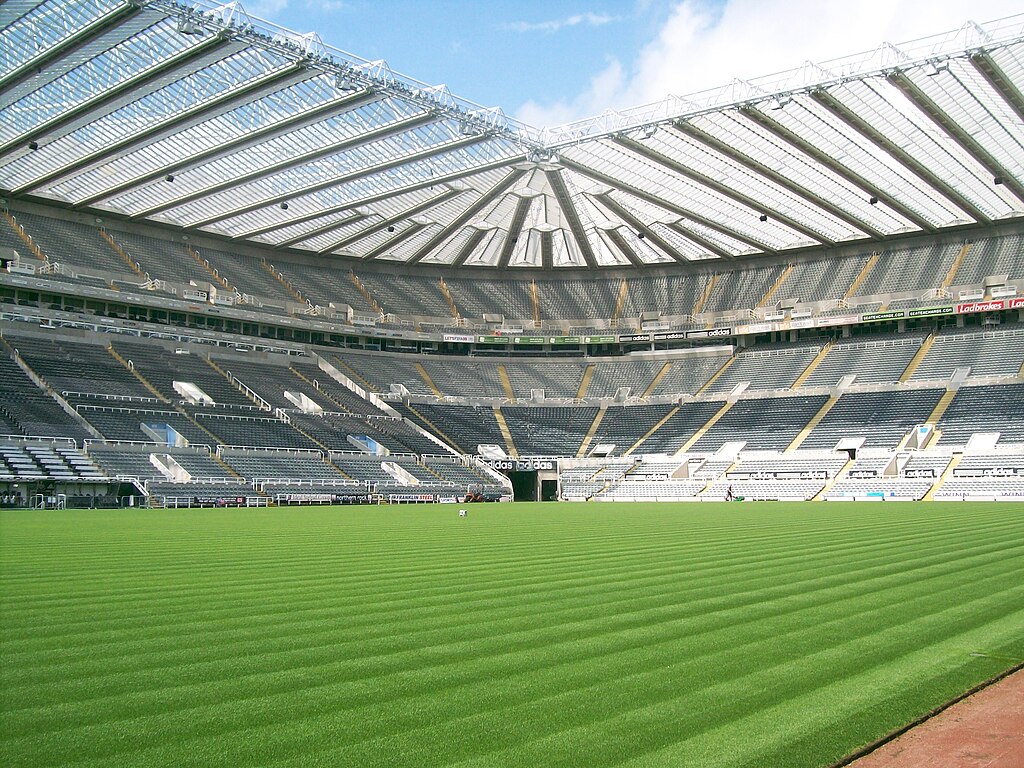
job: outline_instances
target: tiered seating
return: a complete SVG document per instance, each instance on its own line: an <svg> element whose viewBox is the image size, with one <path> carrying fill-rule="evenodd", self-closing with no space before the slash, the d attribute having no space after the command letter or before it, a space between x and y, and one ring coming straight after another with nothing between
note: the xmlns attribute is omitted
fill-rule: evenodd
<svg viewBox="0 0 1024 768"><path fill-rule="evenodd" d="M142 424L158 425L166 424L184 437L189 443L208 444L213 439L178 412L150 407L133 407L117 405L79 405L76 410L108 440L123 441L140 441L153 442L154 438L143 431Z"/></svg>
<svg viewBox="0 0 1024 768"><path fill-rule="evenodd" d="M151 447L121 446L108 445L100 443L91 443L88 448L88 455L109 477L124 477L144 480L154 478L164 480L164 476L151 461L150 456L156 450Z"/></svg>
<svg viewBox="0 0 1024 768"><path fill-rule="evenodd" d="M102 238L96 228L61 219L21 212L16 215L18 221L51 261L87 270L95 270L124 275L131 274L130 268Z"/></svg>
<svg viewBox="0 0 1024 768"><path fill-rule="evenodd" d="M996 275L1007 275L1012 279L1024 277L1024 236L1015 233L980 239L972 243L956 274L955 283L961 285L981 283L985 277Z"/></svg>
<svg viewBox="0 0 1024 768"><path fill-rule="evenodd" d="M843 376L856 375L856 383L890 383L898 381L912 359L919 349L923 340L922 335L905 335L882 340L844 342L833 346L818 366L804 382L803 387L835 386Z"/></svg>
<svg viewBox="0 0 1024 768"><path fill-rule="evenodd" d="M756 307L768 289L773 285L784 270L784 266L777 265L766 267L754 267L742 270L720 274L711 294L702 309L705 312L725 312L742 309L751 309Z"/></svg>
<svg viewBox="0 0 1024 768"><path fill-rule="evenodd" d="M329 270L319 266L287 262L282 262L276 265L286 278L298 289L302 296L314 303L325 307L332 303L337 305L348 304L357 314L370 316L378 314L354 284L348 270Z"/></svg>
<svg viewBox="0 0 1024 768"><path fill-rule="evenodd" d="M262 451L226 449L221 452L220 459L238 474L251 481L260 479L279 478L294 480L309 480L313 479L332 480L344 479L336 468L325 462L319 452L312 451L291 453L283 451Z"/></svg>
<svg viewBox="0 0 1024 768"><path fill-rule="evenodd" d="M788 299L806 303L834 300L841 298L868 261L868 256L844 258L830 258L796 263L792 271L773 296L773 300Z"/></svg>
<svg viewBox="0 0 1024 768"><path fill-rule="evenodd" d="M303 393L322 408L326 408L329 404L317 390L303 381L287 367L275 362L242 360L238 358L229 358L217 357L213 359L220 368L247 386L275 408L295 409L297 405L285 397L284 392Z"/></svg>
<svg viewBox="0 0 1024 768"><path fill-rule="evenodd" d="M0 434L52 437L67 437L78 440L90 438L89 433L49 395L38 387L11 358L4 354L0 354Z"/></svg>
<svg viewBox="0 0 1024 768"><path fill-rule="evenodd" d="M210 455L203 453L177 451L172 454L173 459L186 471L191 475L193 482L212 479L219 480L236 481L240 479L226 467L217 461Z"/></svg>
<svg viewBox="0 0 1024 768"><path fill-rule="evenodd" d="M456 459L450 459L434 456L428 456L423 459L423 464L444 481L452 482L461 487L467 488L476 485L498 488L491 479L479 473L471 467L465 466Z"/></svg>
<svg viewBox="0 0 1024 768"><path fill-rule="evenodd" d="M6 480L23 478L30 479L44 479L67 482L106 479L103 471L85 454L77 448L67 445L32 442L2 442L0 446L0 480Z"/></svg>
<svg viewBox="0 0 1024 768"><path fill-rule="evenodd" d="M961 388L953 399L938 425L941 445L965 445L973 433L990 432L1000 432L1000 443L1015 443L1024 442L1024 383L1015 385L967 387Z"/></svg>
<svg viewBox="0 0 1024 768"><path fill-rule="evenodd" d="M842 478L835 483L824 496L828 500L844 500L852 498L859 498L868 499L873 498L895 500L920 500L931 488L934 481L927 479L923 480L899 478L884 478L880 477L875 479L856 479Z"/></svg>
<svg viewBox="0 0 1024 768"><path fill-rule="evenodd" d="M186 352L179 354L167 348L151 344L140 344L115 340L113 346L125 359L135 365L137 370L163 395L174 402L183 398L174 390L173 383L179 381L192 383L212 398L216 404L252 406L253 402L237 389L235 385L211 367L203 356Z"/></svg>
<svg viewBox="0 0 1024 768"><path fill-rule="evenodd" d="M148 237L128 232L110 232L113 238L131 258L139 264L151 277L187 285L193 281L197 283L209 283L214 281L214 277L186 253L183 244Z"/></svg>
<svg viewBox="0 0 1024 768"><path fill-rule="evenodd" d="M615 280L584 280L563 279L556 281L544 280L536 282L540 305L541 319L561 319L610 318L613 314L619 288L619 282Z"/></svg>
<svg viewBox="0 0 1024 768"><path fill-rule="evenodd" d="M225 505L247 505L261 500L261 494L248 485L238 481L182 483L155 481L148 484L150 500L164 506Z"/></svg>
<svg viewBox="0 0 1024 768"><path fill-rule="evenodd" d="M49 338L22 336L9 336L8 340L18 351L31 368L58 392L77 392L117 396L152 397L151 393L103 347L91 344Z"/></svg>
<svg viewBox="0 0 1024 768"><path fill-rule="evenodd" d="M843 395L802 443L803 448L832 448L843 437L864 437L866 447L895 447L915 426L926 422L943 394L941 389L847 393Z"/></svg>
<svg viewBox="0 0 1024 768"><path fill-rule="evenodd" d="M364 286L377 301L386 314L390 312L406 315L442 317L451 315L451 311L440 290L438 279L408 277L391 273L384 275L367 272L360 274L360 279Z"/></svg>
<svg viewBox="0 0 1024 768"><path fill-rule="evenodd" d="M382 468L382 458L350 454L331 453L331 463L342 471L344 475L354 480L366 483L378 483L388 485L395 483L394 477ZM394 461L389 456L385 460Z"/></svg>
<svg viewBox="0 0 1024 768"><path fill-rule="evenodd" d="M330 355L331 363L340 363L340 370L347 375L350 371L355 374L357 383L366 383L373 392L389 392L392 384L403 384L412 394L425 395L435 394L421 377L415 366L415 361L406 357L391 355L372 355L347 352L343 355Z"/></svg>
<svg viewBox="0 0 1024 768"><path fill-rule="evenodd" d="M749 390L776 390L789 389L797 378L816 356L820 349L820 345L807 345L791 346L787 345L767 349L760 347L740 353L735 360L707 390L708 394L727 394L738 384L745 381L750 383Z"/></svg>
<svg viewBox="0 0 1024 768"><path fill-rule="evenodd" d="M496 365L492 362L475 359L456 360L442 359L424 360L422 364L436 387L445 395L506 398L506 392L501 383Z"/></svg>
<svg viewBox="0 0 1024 768"><path fill-rule="evenodd" d="M836 476L844 467L848 460L845 454L825 453L810 451L800 451L789 454L781 454L770 456L742 457L737 466L727 471L727 479L745 479L755 476L787 479L827 478Z"/></svg>
<svg viewBox="0 0 1024 768"><path fill-rule="evenodd" d="M699 480L666 480L657 482L635 481L627 479L613 485L595 497L599 501L681 501L695 498L705 486L705 481Z"/></svg>
<svg viewBox="0 0 1024 768"><path fill-rule="evenodd" d="M200 411L192 415L202 427L212 433L224 445L264 448L269 447L304 449L313 449L318 447L284 421L260 411L252 411L254 415L233 409L219 409L215 411Z"/></svg>
<svg viewBox="0 0 1024 768"><path fill-rule="evenodd" d="M628 387L632 396L637 397L642 396L664 364L660 361L636 360L603 362L596 365L586 393L588 397L612 397L620 387Z"/></svg>
<svg viewBox="0 0 1024 768"><path fill-rule="evenodd" d="M543 389L547 398L573 398L577 396L585 368L582 364L575 362L533 362L516 361L504 363L505 368L517 397L528 398L532 389Z"/></svg>
<svg viewBox="0 0 1024 768"><path fill-rule="evenodd" d="M870 296L879 294L894 293L937 288L948 271L961 247L954 245L932 245L930 246L913 246L889 249L883 253L855 294L859 296Z"/></svg>
<svg viewBox="0 0 1024 768"><path fill-rule="evenodd" d="M745 441L745 450L782 450L786 448L821 408L828 398L822 395L754 400L740 400L715 423L693 447L697 451L713 451L728 441Z"/></svg>
<svg viewBox="0 0 1024 768"><path fill-rule="evenodd" d="M645 435L660 421L673 410L674 406L668 405L649 405L645 406L612 406L608 408L590 444L591 447L604 443L615 444L615 452L620 454L628 449Z"/></svg>
<svg viewBox="0 0 1024 768"><path fill-rule="evenodd" d="M649 437L642 442L636 452L643 453L662 453L673 454L706 423L724 404L720 401L703 401L681 404L678 411L673 415Z"/></svg>
<svg viewBox="0 0 1024 768"><path fill-rule="evenodd" d="M296 300L281 283L262 267L258 259L205 247L197 247L197 252L210 263L211 267L233 287L241 292L259 297L266 297L271 300L283 304Z"/></svg>
<svg viewBox="0 0 1024 768"><path fill-rule="evenodd" d="M654 395L693 394L699 390L730 358L726 357L698 357L674 361L671 367L657 384L652 393Z"/></svg>
<svg viewBox="0 0 1024 768"><path fill-rule="evenodd" d="M594 407L537 407L509 406L501 410L512 436L513 442L521 455L559 456L575 456L598 410Z"/></svg>
<svg viewBox="0 0 1024 768"><path fill-rule="evenodd" d="M946 481L933 497L937 500L996 500L1019 501L1024 500L1024 477L962 477L954 476Z"/></svg>
<svg viewBox="0 0 1024 768"><path fill-rule="evenodd" d="M458 406L454 405L415 403L411 408L395 403L397 410L432 433L437 429L443 430L444 435L437 435L446 442L454 441L455 447L464 453L477 454L479 444L487 444L505 446L505 441L502 435L492 408L488 406ZM427 421L419 418L420 413Z"/></svg>
<svg viewBox="0 0 1024 768"><path fill-rule="evenodd" d="M354 414L371 415L384 415L383 411L351 390L336 381L328 374L315 365L298 361L293 361L291 367L307 379L318 384L318 397L314 398L317 402L321 402L325 396L330 398L332 411L337 406Z"/></svg>
<svg viewBox="0 0 1024 768"><path fill-rule="evenodd" d="M957 368L970 367L970 376L1015 376L1024 364L1024 328L1015 325L995 330L963 331L963 329L948 329L937 336L923 361L911 377L911 381L948 379Z"/></svg>
<svg viewBox="0 0 1024 768"><path fill-rule="evenodd" d="M691 315L705 292L712 277L711 273L699 273L697 274L642 277L628 279L628 292L624 316L636 317L644 312L660 312L666 315Z"/></svg>
<svg viewBox="0 0 1024 768"><path fill-rule="evenodd" d="M534 318L529 282L518 280L505 281L454 277L445 279L450 292L462 317L482 318L483 314L495 314L502 315L508 320L514 319L524 321Z"/></svg>

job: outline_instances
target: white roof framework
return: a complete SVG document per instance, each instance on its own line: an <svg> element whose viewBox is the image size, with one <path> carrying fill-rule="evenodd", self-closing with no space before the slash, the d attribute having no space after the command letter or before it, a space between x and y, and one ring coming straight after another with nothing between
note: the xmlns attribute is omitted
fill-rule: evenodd
<svg viewBox="0 0 1024 768"><path fill-rule="evenodd" d="M858 241L879 242L894 236L1024 216L1024 15L849 57L543 130L453 96L445 86L430 86L324 44L315 34L301 35L249 16L241 5L165 0L10 0L0 5L0 189L6 197L55 201L64 206L330 258L509 269L626 267L729 259Z"/></svg>

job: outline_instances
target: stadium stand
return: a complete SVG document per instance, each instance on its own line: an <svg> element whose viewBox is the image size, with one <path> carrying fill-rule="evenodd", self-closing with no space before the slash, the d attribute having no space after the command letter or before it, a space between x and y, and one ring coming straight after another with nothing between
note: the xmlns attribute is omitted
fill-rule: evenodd
<svg viewBox="0 0 1024 768"><path fill-rule="evenodd" d="M883 391L879 392L845 392L801 444L803 448L832 449L842 438L863 438L865 447L878 447L895 448L916 425L926 423L943 394L942 390L922 389L902 392Z"/></svg>

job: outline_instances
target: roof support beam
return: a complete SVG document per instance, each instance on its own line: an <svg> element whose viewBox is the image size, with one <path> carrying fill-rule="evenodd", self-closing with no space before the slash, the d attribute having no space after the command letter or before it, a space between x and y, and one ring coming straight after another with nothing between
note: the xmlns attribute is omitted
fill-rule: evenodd
<svg viewBox="0 0 1024 768"><path fill-rule="evenodd" d="M723 196L749 208L761 214L766 215L811 239L827 245L834 244L834 240L814 230L789 216L767 206L751 197L731 188L726 185L684 165L649 148L634 139L622 137L612 139L615 143L696 183L705 186Z"/></svg>
<svg viewBox="0 0 1024 768"><path fill-rule="evenodd" d="M545 170L545 174L573 235L588 266L592 268L599 266L579 217L578 213L567 188L561 170Z"/></svg>
<svg viewBox="0 0 1024 768"><path fill-rule="evenodd" d="M80 127L114 111L123 104L112 106L128 93L130 101L135 101L163 86L158 85L144 91L145 87L166 73L184 65L215 49L224 46L228 41L222 37L210 37L200 43L150 67L123 81L110 89L97 92L78 105L61 112L0 146L0 157L17 147L23 145L31 139L42 146L46 143L43 139L79 120ZM72 131L66 130L60 135L65 135ZM203 61L204 66L211 62ZM218 54L213 60L221 58Z"/></svg>
<svg viewBox="0 0 1024 768"><path fill-rule="evenodd" d="M979 222L990 223L990 218L954 187L944 182L919 161L870 125L828 92L818 89L810 94L812 99L859 134L870 141L910 170L948 200Z"/></svg>
<svg viewBox="0 0 1024 768"><path fill-rule="evenodd" d="M507 166L512 160L504 158L480 165L421 181L349 202L326 208L288 220L267 228L262 228L235 235L233 239L246 239L259 234L300 224L352 210L397 196L492 170Z"/></svg>
<svg viewBox="0 0 1024 768"><path fill-rule="evenodd" d="M443 243L524 175L527 171L519 169L514 169L485 192L450 223L411 256L408 263L414 263L419 261L437 247Z"/></svg>
<svg viewBox="0 0 1024 768"><path fill-rule="evenodd" d="M76 207L85 207L113 198L162 178L168 174L175 174L204 165L272 140L293 131L297 131L321 121L373 103L382 99L381 95L364 91L352 96L331 101L313 109L283 120L271 123L242 136L186 158L176 159L143 175L80 201Z"/></svg>
<svg viewBox="0 0 1024 768"><path fill-rule="evenodd" d="M205 218L190 224L188 228L200 228L241 216L265 208L300 198L307 195L338 186L420 160L426 159L483 141L486 136L474 134L431 147L422 151L388 160L379 164L356 170L304 187L297 187L286 192ZM436 180L427 183L440 183Z"/></svg>
<svg viewBox="0 0 1024 768"><path fill-rule="evenodd" d="M134 2L126 2L53 45L45 48L0 78L0 92L15 85L25 78L31 76L36 70L58 61L97 37L109 28L139 11L140 6Z"/></svg>
<svg viewBox="0 0 1024 768"><path fill-rule="evenodd" d="M271 72L243 86L226 92L193 109L189 109L169 119L132 134L114 143L32 181L13 191L16 196L34 192L45 186L54 184L127 154L143 146L152 144L248 103L257 101L281 89L286 88L316 76L316 72L308 70L302 62L297 62Z"/></svg>
<svg viewBox="0 0 1024 768"><path fill-rule="evenodd" d="M623 190L636 197L681 217L692 220L710 229L746 245L760 252L775 254L776 250L744 234L723 225L719 222L709 219L681 206L674 204L651 193L583 165L563 156L560 163L579 173L609 186Z"/></svg>
<svg viewBox="0 0 1024 768"><path fill-rule="evenodd" d="M998 160L952 118L912 80L902 72L893 72L887 76L887 80L897 88L944 132L982 167L993 179L1000 178L1007 189L1024 203L1024 186L1000 164Z"/></svg>
<svg viewBox="0 0 1024 768"><path fill-rule="evenodd" d="M413 222L401 232L396 234L385 242L374 248L361 258L366 261L374 259L391 249L423 229L426 225Z"/></svg>
<svg viewBox="0 0 1024 768"><path fill-rule="evenodd" d="M620 218L628 223L636 230L638 234L642 234L661 250L676 261L682 263L686 263L690 261L675 250L669 243L659 236L656 232L613 199L609 193L597 196L600 203L616 214ZM729 255L716 248L713 252L723 258L729 258Z"/></svg>
<svg viewBox="0 0 1024 768"><path fill-rule="evenodd" d="M604 233L611 244L635 267L642 267L643 263L628 245L622 235L616 228L612 230L608 230Z"/></svg>
<svg viewBox="0 0 1024 768"><path fill-rule="evenodd" d="M693 140L703 144L760 175L764 176L783 188L804 199L852 227L867 233L873 239L880 239L884 236L883 232L827 199L796 183L786 176L737 150L719 139L688 122L676 121L673 127Z"/></svg>
<svg viewBox="0 0 1024 768"><path fill-rule="evenodd" d="M343 238L320 250L319 253L330 253L359 241L404 220L417 215L462 194L460 190L448 188L442 194L438 195L388 218L376 221L371 226ZM303 236L304 240L312 236Z"/></svg>
<svg viewBox="0 0 1024 768"><path fill-rule="evenodd" d="M274 244L273 247L277 249L284 249L313 238L345 227L370 217L358 213L340 220L332 221L314 229L289 238ZM268 229L263 234L276 230L281 225L275 225L274 228Z"/></svg>
<svg viewBox="0 0 1024 768"><path fill-rule="evenodd" d="M968 58L974 67L1013 110L1019 119L1024 123L1024 95L1021 91L1003 71L987 51L978 51Z"/></svg>
<svg viewBox="0 0 1024 768"><path fill-rule="evenodd" d="M318 160L413 130L433 121L435 116L427 114L420 114L413 117L367 131L293 157L289 157L245 174L217 183L133 214L133 218L146 218L250 183Z"/></svg>
<svg viewBox="0 0 1024 768"><path fill-rule="evenodd" d="M452 262L452 266L462 266L473 253L484 238L486 233L481 230L472 235L463 246Z"/></svg>
<svg viewBox="0 0 1024 768"><path fill-rule="evenodd" d="M0 109L4 109L37 90L47 86L94 57L96 50L110 51L154 24L154 17L152 13L140 13L125 19L91 40L88 46L82 47L50 63L41 71L37 70L10 87L3 89L0 95ZM4 9L11 4L12 0L8 0L0 6L0 28L8 26L2 19Z"/></svg>
<svg viewBox="0 0 1024 768"><path fill-rule="evenodd" d="M524 232L522 228L532 203L532 198L520 198L510 220L509 228L501 249L496 267L503 269L508 267L513 251L520 237L528 237L528 233Z"/></svg>
<svg viewBox="0 0 1024 768"><path fill-rule="evenodd" d="M832 158L827 152L823 151L769 117L754 107L746 106L739 109L740 113L787 143L799 149L852 184L858 187L885 204L926 232L933 232L937 229L927 220L876 185Z"/></svg>

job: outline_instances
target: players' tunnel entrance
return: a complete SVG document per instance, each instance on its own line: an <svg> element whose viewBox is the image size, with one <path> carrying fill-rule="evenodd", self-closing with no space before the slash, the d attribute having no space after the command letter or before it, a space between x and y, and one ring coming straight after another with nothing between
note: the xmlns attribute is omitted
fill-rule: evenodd
<svg viewBox="0 0 1024 768"><path fill-rule="evenodd" d="M540 500L540 493L538 473L535 469L530 471L509 471L507 474L511 481L513 486L513 497L515 501L536 501Z"/></svg>

